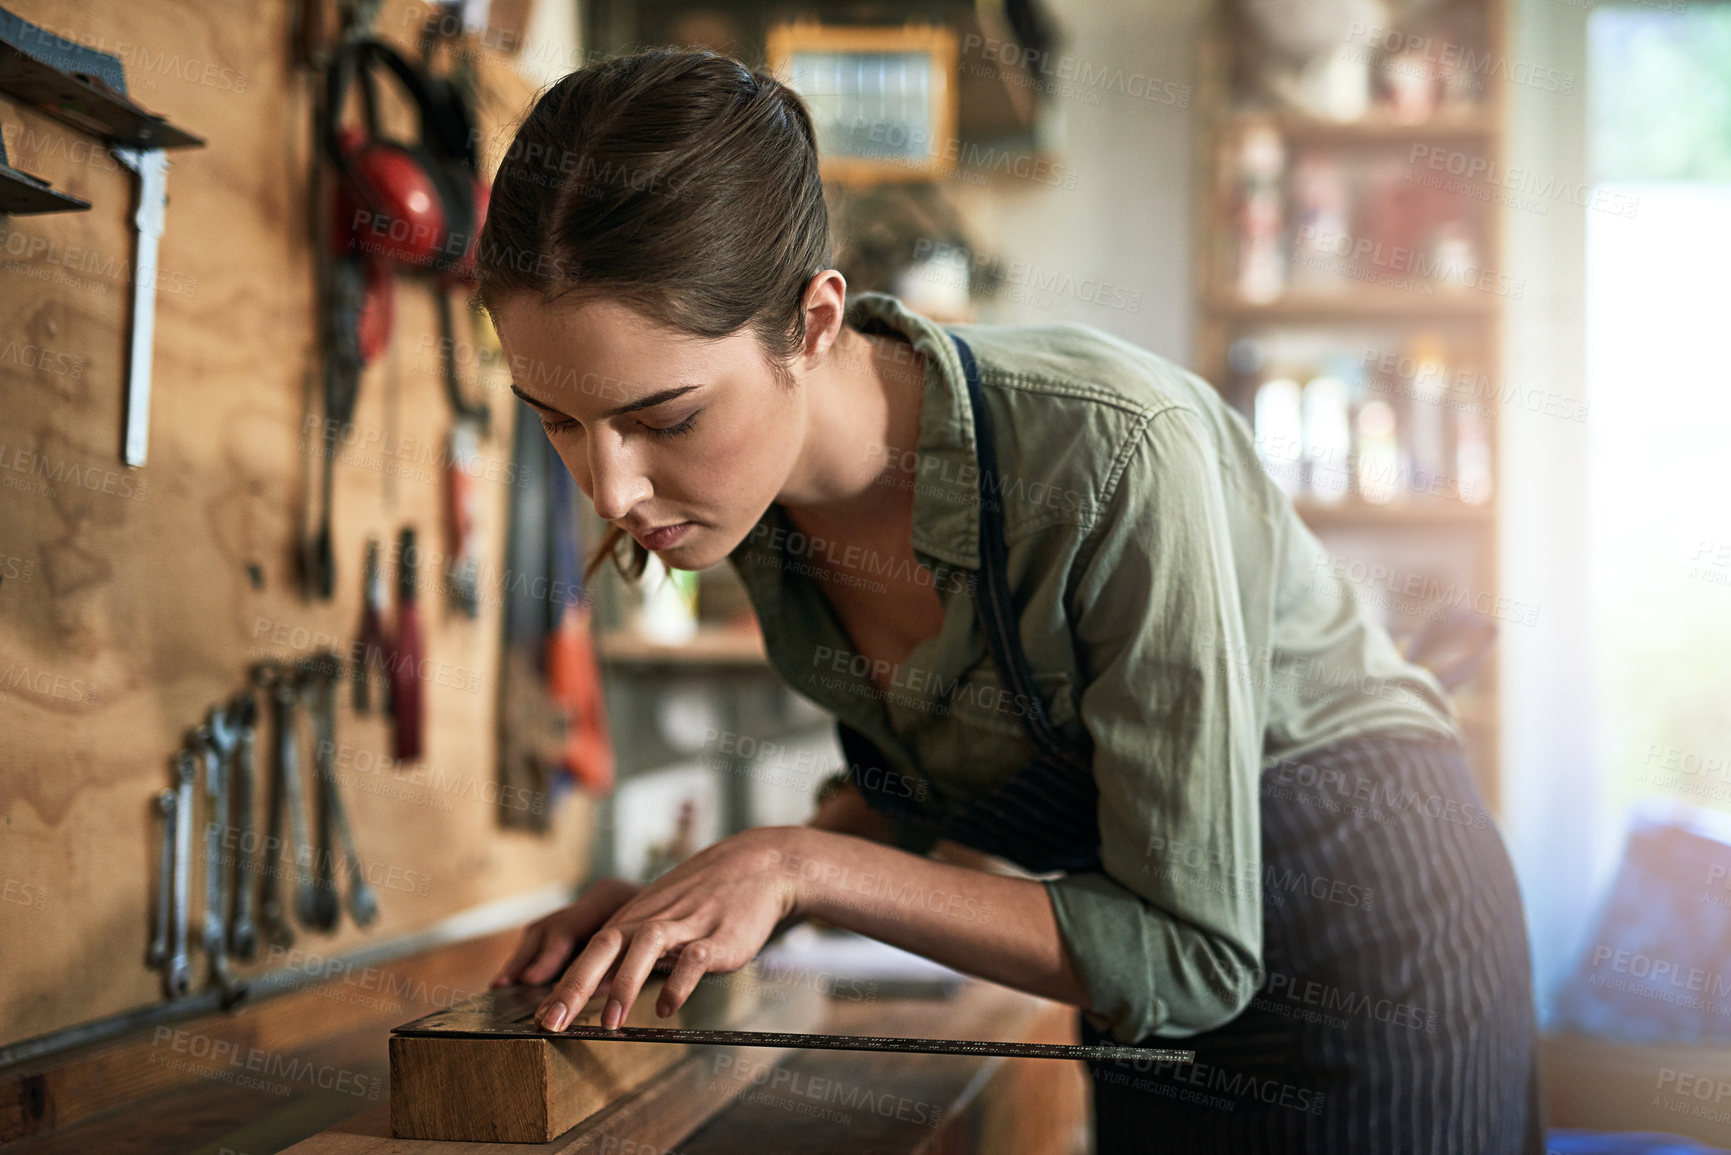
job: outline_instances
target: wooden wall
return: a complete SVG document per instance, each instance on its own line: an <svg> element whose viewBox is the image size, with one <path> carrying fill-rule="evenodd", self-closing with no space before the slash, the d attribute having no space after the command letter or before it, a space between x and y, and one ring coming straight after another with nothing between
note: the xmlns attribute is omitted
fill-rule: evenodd
<svg viewBox="0 0 1731 1155"><path fill-rule="evenodd" d="M294 558L318 475L316 445L305 430L319 377L306 192L312 163L308 78L291 60L291 0L228 7L185 0L16 0L7 5L21 17L123 58L133 99L206 139L207 148L170 153L169 204L161 247L149 464L128 471L118 459L130 293L132 178L89 138L6 100L0 108L11 163L93 203L90 212L11 218L0 229L0 752L0 1045L159 1000L160 976L145 966L158 847L151 810L187 728L238 687L255 657L301 655L322 639L345 648L359 623L363 542L413 523L425 545L444 549L444 473L438 458L452 419L440 389L433 299L426 285L399 283L393 352L366 369L355 425L375 446L356 446L337 467L338 599L311 603L299 595ZM465 673L427 681L427 756L412 774L380 764L389 736L378 717L339 716L343 791L362 854L380 878L381 920L363 933L345 919L334 937L300 931L300 946L325 955L405 933L492 899L578 881L593 823L585 800L563 804L549 837L501 829L495 817L493 734L500 620L495 597L474 622L454 613L427 574L420 589L429 658ZM510 126L533 95L501 53L484 57L482 128ZM506 482L484 482L488 566L501 569ZM393 0L380 12L376 32L408 51L422 5ZM507 478L509 395L495 385L489 475ZM387 84L388 126L406 137L412 123ZM503 146L490 142L487 172Z"/></svg>

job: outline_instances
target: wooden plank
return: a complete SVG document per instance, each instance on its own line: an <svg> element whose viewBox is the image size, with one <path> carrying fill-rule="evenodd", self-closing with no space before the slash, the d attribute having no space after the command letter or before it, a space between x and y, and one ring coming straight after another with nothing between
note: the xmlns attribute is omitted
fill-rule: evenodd
<svg viewBox="0 0 1731 1155"><path fill-rule="evenodd" d="M585 1155L612 1150L628 1138L646 1150L662 1151L670 1149L752 1085L738 1073L778 1064L788 1053L780 1049L642 1044L572 1039L559 1046L569 1054L587 1055L594 1065L612 1069L625 1061L600 1055L601 1051L652 1048L672 1054L674 1061L662 1071L617 1094L567 1132L545 1141L524 1141L512 1150L527 1155ZM396 1107L394 1091L392 1105L374 1108L289 1148L298 1155L439 1155L497 1155L498 1148L487 1140L468 1139L445 1141L434 1147L431 1140L397 1136L391 1123ZM739 1024L744 1029L781 1030L811 1029L824 1021L827 1002L815 988L801 985L772 988L774 996L763 999L759 1011ZM519 1075L531 1080L540 1076L535 1064L515 1057L509 1060ZM494 1048L524 1040L450 1040ZM520 1105L522 1087L508 1087L503 1093ZM635 1006L628 1022L638 1021ZM530 1046L554 1047L528 1040Z"/></svg>
<svg viewBox="0 0 1731 1155"><path fill-rule="evenodd" d="M688 1048L678 1045L569 1039L491 1039L393 1036L390 1041L390 1115L393 1134L400 1138L527 1143L550 1141L687 1056ZM665 978L655 975L645 985L625 1022L631 1025L667 1025L653 1011ZM605 1000L598 994L577 1015L575 1023L599 1024Z"/></svg>

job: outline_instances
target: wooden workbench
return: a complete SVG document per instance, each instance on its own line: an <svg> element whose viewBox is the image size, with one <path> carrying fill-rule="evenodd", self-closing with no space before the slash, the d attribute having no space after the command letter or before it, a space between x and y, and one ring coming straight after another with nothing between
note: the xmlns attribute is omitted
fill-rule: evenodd
<svg viewBox="0 0 1731 1155"><path fill-rule="evenodd" d="M515 931L445 947L389 965L353 972L222 1015L141 1030L137 1035L0 1075L0 1143L8 1154L188 1151L217 1155L256 1155L288 1149L299 1155L605 1152L609 1155L702 1155L792 1153L982 1152L1075 1155L1085 1149L1088 1080L1083 1064L1048 1060L834 1051L803 1051L751 1075L749 1087L689 1136L637 1135L601 1115L549 1144L452 1144L391 1139L388 1117L387 1039L389 1028L479 990L515 941ZM1073 1009L988 983L970 981L954 999L830 1000L825 1032L1075 1042Z"/></svg>

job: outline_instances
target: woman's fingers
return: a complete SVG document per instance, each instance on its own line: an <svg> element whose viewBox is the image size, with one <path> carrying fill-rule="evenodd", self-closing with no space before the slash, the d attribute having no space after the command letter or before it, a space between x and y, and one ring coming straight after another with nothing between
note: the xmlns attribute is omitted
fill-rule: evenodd
<svg viewBox="0 0 1731 1155"><path fill-rule="evenodd" d="M664 954L680 945L690 935L678 923L662 920L653 920L639 925L614 976L608 1001L603 1011L602 1025L609 1029L617 1028L624 1020L654 966Z"/></svg>
<svg viewBox="0 0 1731 1155"><path fill-rule="evenodd" d="M544 923L536 922L525 928L514 951L498 973L492 980L490 986L496 988L509 985L516 981L525 964L539 951L545 932Z"/></svg>
<svg viewBox="0 0 1731 1155"><path fill-rule="evenodd" d="M707 970L714 953L712 940L698 939L686 943L663 986L656 1010L657 1016L668 1017L680 1008Z"/></svg>
<svg viewBox="0 0 1731 1155"><path fill-rule="evenodd" d="M598 931L559 980L552 992L537 1013L536 1018L543 1028L553 1031L561 1030L574 1019L577 1013L588 1001L595 989L626 945L626 935L618 926L608 926Z"/></svg>
<svg viewBox="0 0 1731 1155"><path fill-rule="evenodd" d="M578 938L569 925L556 925L545 929L534 958L521 972L521 979L530 985L544 983L554 977L570 958Z"/></svg>

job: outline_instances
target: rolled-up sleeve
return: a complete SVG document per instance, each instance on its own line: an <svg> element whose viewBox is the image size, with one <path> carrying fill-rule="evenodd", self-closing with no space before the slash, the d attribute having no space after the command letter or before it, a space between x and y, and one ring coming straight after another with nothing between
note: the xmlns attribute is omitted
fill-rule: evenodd
<svg viewBox="0 0 1731 1155"><path fill-rule="evenodd" d="M1258 785L1262 739L1259 709L1245 652L1245 631L1224 489L1202 415L1185 407L1169 407L1150 416L1118 458L1106 507L1075 559L1069 600L1082 682L1078 710L1093 742L1093 773L1099 787L1100 868L1046 880L1057 924L1087 993L1090 1020L1125 1044L1151 1035L1187 1036L1228 1022L1250 1002L1262 979L1262 907Z"/></svg>

